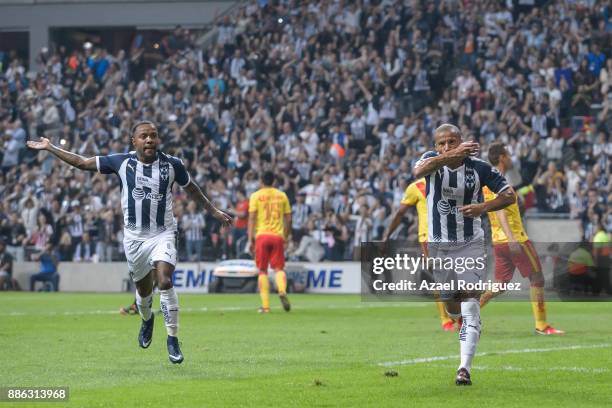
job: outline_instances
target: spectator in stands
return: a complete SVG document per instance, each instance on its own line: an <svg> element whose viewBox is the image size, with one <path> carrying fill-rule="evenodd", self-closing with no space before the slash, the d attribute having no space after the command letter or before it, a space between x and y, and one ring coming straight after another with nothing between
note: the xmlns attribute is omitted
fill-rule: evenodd
<svg viewBox="0 0 612 408"><path fill-rule="evenodd" d="M75 262L97 262L99 258L96 252L97 247L95 242L93 241L89 232L84 232L81 238L80 242L77 246L74 253L73 260Z"/></svg>
<svg viewBox="0 0 612 408"><path fill-rule="evenodd" d="M43 252L39 254L33 254L32 258L36 261L40 261L40 269L39 273L33 274L30 278L30 291L34 291L36 282L50 282L54 291L59 291L59 282L60 278L57 269L59 261L59 255L54 247L52 243L48 243Z"/></svg>
<svg viewBox="0 0 612 408"><path fill-rule="evenodd" d="M204 244L203 237L203 232L206 225L204 217L201 211L197 211L196 202L192 201L187 205L187 213L183 215L181 221L182 225L182 229L185 233L187 257L190 261L196 261L198 262L202 260L202 252Z"/></svg>
<svg viewBox="0 0 612 408"><path fill-rule="evenodd" d="M35 228L32 232L30 236L30 244L34 246L34 250L37 252L41 252L45 249L46 245L50 242L53 236L53 227L49 224L46 216L41 212L39 212L37 224Z"/></svg>
<svg viewBox="0 0 612 408"><path fill-rule="evenodd" d="M306 193L299 193L297 196L297 201L292 207L292 237L293 241L297 244L301 241L302 236L307 233L306 229L306 225L309 218L312 212L309 206L305 203L306 197Z"/></svg>
<svg viewBox="0 0 612 408"><path fill-rule="evenodd" d="M12 277L13 269L13 258L11 254L6 251L6 244L3 239L0 238L0 291L7 290L21 290L18 282Z"/></svg>

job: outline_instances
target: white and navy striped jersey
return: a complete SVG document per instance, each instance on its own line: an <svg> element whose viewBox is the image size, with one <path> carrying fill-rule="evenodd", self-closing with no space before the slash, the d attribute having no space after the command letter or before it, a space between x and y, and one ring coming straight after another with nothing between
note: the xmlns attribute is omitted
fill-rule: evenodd
<svg viewBox="0 0 612 408"><path fill-rule="evenodd" d="M175 157L158 152L156 160L150 164L141 163L137 158L136 153L132 151L124 154L114 154L106 156L96 156L96 162L98 171L103 174L115 173L120 179L122 208L124 216L124 235L127 240L144 240L165 231L177 231L177 224L173 212L172 186L175 181L183 188L191 181L182 161Z"/></svg>
<svg viewBox="0 0 612 408"><path fill-rule="evenodd" d="M461 166L453 170L445 166L426 176L426 191L428 218L428 242L441 242L462 243L485 238L482 227L480 218L464 217L459 208L466 205L483 202L482 188L486 186L495 193L499 193L510 187L505 178L491 164L476 158L466 158ZM437 152L429 151L423 155L419 161L437 156Z"/></svg>

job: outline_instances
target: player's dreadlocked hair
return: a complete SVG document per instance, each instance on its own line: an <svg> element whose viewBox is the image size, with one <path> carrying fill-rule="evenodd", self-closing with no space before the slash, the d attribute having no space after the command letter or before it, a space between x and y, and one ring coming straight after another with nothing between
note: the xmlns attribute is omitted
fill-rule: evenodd
<svg viewBox="0 0 612 408"><path fill-rule="evenodd" d="M152 122L147 120L137 122L132 128L131 131L131 136L133 136L138 127L142 125L150 125L156 128L158 127Z"/></svg>

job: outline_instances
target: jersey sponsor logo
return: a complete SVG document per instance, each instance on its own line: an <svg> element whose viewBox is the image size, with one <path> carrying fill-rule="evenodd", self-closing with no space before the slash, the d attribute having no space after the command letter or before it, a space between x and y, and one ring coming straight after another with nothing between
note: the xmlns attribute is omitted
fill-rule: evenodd
<svg viewBox="0 0 612 408"><path fill-rule="evenodd" d="M437 209L440 215L442 216L446 216L450 214L457 214L458 212L458 207L452 207L447 200L441 199L437 204Z"/></svg>
<svg viewBox="0 0 612 408"><path fill-rule="evenodd" d="M444 198L455 199L460 198L460 194L457 191L457 189L450 187L443 187L442 190L442 194Z"/></svg>
<svg viewBox="0 0 612 408"><path fill-rule="evenodd" d="M128 163L127 166L128 167L132 169L132 171L136 172L135 171L135 167L132 165L134 164Z"/></svg>
<svg viewBox="0 0 612 408"><path fill-rule="evenodd" d="M137 187L132 190L132 197L136 200L140 200L147 199L152 200L159 201L163 200L164 196L163 194L154 193L148 192L150 193L145 193L145 192L141 187Z"/></svg>
<svg viewBox="0 0 612 408"><path fill-rule="evenodd" d="M138 183L143 185L147 187L152 187L153 185L153 184L149 178L147 177L136 176L138 177L136 178Z"/></svg>

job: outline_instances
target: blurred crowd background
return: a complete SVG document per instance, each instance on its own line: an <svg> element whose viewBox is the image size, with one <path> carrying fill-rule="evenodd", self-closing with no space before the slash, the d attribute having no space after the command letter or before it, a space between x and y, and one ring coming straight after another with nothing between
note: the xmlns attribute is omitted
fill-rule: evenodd
<svg viewBox="0 0 612 408"><path fill-rule="evenodd" d="M248 196L259 187L258 175L269 168L277 174L277 186L287 193L293 207L293 241L288 248L289 260L350 260L360 242L379 239L412 178L410 168L423 152L432 149L432 130L444 121L458 124L466 138L480 141L484 160L490 141L506 142L516 167L506 176L518 191L524 211L531 216L580 219L582 237L588 241L600 230L612 231L611 191L612 121L612 10L610 1L556 1L537 8L525 1L268 1L262 0L245 4L217 21L215 42L202 48L196 45L200 33L178 27L157 44L157 63L146 62L141 41L134 41L131 49L107 50L104 43L71 50L58 43L40 52L41 70L33 74L13 51L0 54L0 237L17 261L30 260L50 243L58 250L61 261L104 261L124 259L119 184L115 177L80 171L63 164L45 152L27 150L25 141L47 136L55 144L85 156L131 151L129 128L143 118L157 122L164 151L182 158L193 177L219 207L233 209L237 215L235 226L224 229L175 188L176 212L181 237L180 259L209 260L241 256L246 242ZM398 235L416 240L416 217L410 213Z"/></svg>

